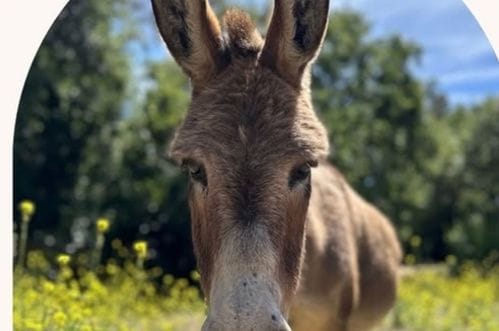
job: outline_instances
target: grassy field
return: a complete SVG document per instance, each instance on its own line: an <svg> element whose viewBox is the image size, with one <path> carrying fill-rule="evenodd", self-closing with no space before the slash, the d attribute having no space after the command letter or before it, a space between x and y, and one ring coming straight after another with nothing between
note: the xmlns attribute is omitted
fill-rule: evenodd
<svg viewBox="0 0 499 331"><path fill-rule="evenodd" d="M499 331L499 268L495 268L485 273L475 266L469 264L461 267L458 276L450 276L448 267L444 265L439 267L429 266L413 267L403 275L396 305L380 330L421 331L425 330L446 331Z"/></svg>
<svg viewBox="0 0 499 331"><path fill-rule="evenodd" d="M126 261L122 266L112 260L94 272L81 267L67 256L59 256L55 267L48 262L41 252L31 252L28 256L26 269L16 269L14 289L14 316L15 330L38 331L44 330L77 331L101 330L105 331L124 330L198 331L203 320L205 307L195 284L200 276L193 272L190 279L176 279L159 268L144 270L138 262ZM467 265L460 268L458 276L450 276L448 265L413 267L406 270L402 278L397 304L380 329L384 331L390 330L411 331L425 330L474 331L499 331L499 268L484 273L478 267Z"/></svg>

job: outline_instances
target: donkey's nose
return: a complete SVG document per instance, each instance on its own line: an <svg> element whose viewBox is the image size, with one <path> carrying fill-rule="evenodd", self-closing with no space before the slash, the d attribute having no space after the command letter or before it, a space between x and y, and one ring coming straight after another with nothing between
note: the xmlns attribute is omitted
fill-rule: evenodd
<svg viewBox="0 0 499 331"><path fill-rule="evenodd" d="M277 316L276 314L272 314L268 320L262 319L258 319L250 321L238 321L237 318L227 321L219 321L208 317L203 326L201 331L292 331L292 330L282 315Z"/></svg>

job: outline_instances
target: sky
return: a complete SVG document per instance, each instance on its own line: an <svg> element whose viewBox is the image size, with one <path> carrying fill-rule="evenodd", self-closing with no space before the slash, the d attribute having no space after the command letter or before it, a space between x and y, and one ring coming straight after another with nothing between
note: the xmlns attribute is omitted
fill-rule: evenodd
<svg viewBox="0 0 499 331"><path fill-rule="evenodd" d="M451 105L456 105L460 104L469 105L477 103L483 100L488 96L499 96L499 63L488 40L473 16L461 0L414 0L410 1L392 0L332 0L332 10L351 9L361 13L369 22L371 29L371 39L392 34L399 34L405 39L415 42L421 46L423 50L421 61L412 68L415 74L424 81L434 81L438 90L446 95ZM148 47L142 49L144 59L160 59L166 57L167 53L163 45L159 40L157 32L153 30L150 34L150 42ZM230 0L229 3L251 5L264 10L271 0ZM211 0L212 4L217 0Z"/></svg>
<svg viewBox="0 0 499 331"><path fill-rule="evenodd" d="M390 0L336 0L332 9L341 8L348 8L358 10L367 18L371 25L373 37L395 33L399 33L405 38L416 42L421 45L424 51L420 65L414 68L415 73L424 80L436 80L438 88L448 96L451 104L472 104L480 101L490 95L499 96L499 63L493 50L484 33L475 19L461 0L414 0L410 1Z"/></svg>

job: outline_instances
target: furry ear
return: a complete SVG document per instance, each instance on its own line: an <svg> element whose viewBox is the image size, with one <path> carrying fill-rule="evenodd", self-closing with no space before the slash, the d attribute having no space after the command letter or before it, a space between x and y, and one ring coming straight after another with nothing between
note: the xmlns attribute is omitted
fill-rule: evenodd
<svg viewBox="0 0 499 331"><path fill-rule="evenodd" d="M266 66L274 70L284 79L294 86L301 87L303 75L307 67L316 57L323 41L327 25L329 13L329 0L275 0L274 10L269 27L265 44L261 56L261 63Z"/></svg>
<svg viewBox="0 0 499 331"><path fill-rule="evenodd" d="M207 0L152 0L153 10L158 28L161 35L172 55L187 75L191 78L194 89L202 87L204 83L222 69L225 61L223 40L220 25Z"/></svg>

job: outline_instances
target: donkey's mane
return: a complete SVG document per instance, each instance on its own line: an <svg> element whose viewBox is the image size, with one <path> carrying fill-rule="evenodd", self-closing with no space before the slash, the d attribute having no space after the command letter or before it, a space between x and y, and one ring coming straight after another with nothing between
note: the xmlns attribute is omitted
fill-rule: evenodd
<svg viewBox="0 0 499 331"><path fill-rule="evenodd" d="M223 15L223 36L225 45L227 46L231 56L238 57L253 57L259 54L263 46L263 39L253 21L247 13L239 9L230 9Z"/></svg>

